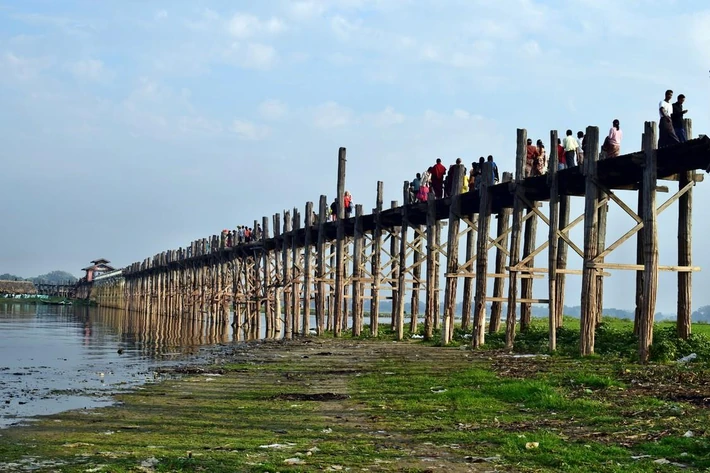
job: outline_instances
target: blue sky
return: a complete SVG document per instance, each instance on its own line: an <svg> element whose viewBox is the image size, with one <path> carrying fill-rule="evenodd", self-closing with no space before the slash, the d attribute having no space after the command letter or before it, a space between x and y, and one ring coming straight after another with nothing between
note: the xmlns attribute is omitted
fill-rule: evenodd
<svg viewBox="0 0 710 473"><path fill-rule="evenodd" d="M613 118L620 119L625 136L621 151L638 150L644 120L656 120L658 103L667 87L685 94L696 134L707 132L710 77L710 7L703 1L609 0L532 1L434 0L228 1L0 1L0 162L4 176L1 194L6 203L0 242L0 270L29 276L55 269L77 271L89 260L102 256L121 266L218 231L334 194L338 146L348 148L348 188L365 209L373 207L376 181L385 181L386 201L401 199L401 184L440 156L448 163L460 156L469 163L480 155L493 154L503 169L512 169L516 127L527 128L530 136L548 141L549 131L598 125L605 134ZM615 272L607 285L606 305L630 308L633 275ZM661 264L675 264L675 211L661 215ZM701 238L710 228L697 204L694 230L696 264L707 267L710 260L700 250ZM662 275L658 308L670 312L675 306L675 275ZM612 210L609 241L629 229L630 219L616 209ZM710 304L704 272L695 276L695 305ZM610 261L632 262L633 246L624 246ZM695 203L707 200L709 182L696 186ZM568 301L578 301L579 282L571 277Z"/></svg>

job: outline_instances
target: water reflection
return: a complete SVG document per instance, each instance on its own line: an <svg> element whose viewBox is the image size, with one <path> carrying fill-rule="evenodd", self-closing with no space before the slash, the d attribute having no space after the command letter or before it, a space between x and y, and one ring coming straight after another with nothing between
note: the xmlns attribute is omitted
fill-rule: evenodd
<svg viewBox="0 0 710 473"><path fill-rule="evenodd" d="M0 304L0 406L0 428L31 416L54 413L62 410L103 405L111 402L109 395L153 380L155 368L191 360L206 346L229 343L245 339L246 332L234 329L227 323L218 322L208 317L192 318L139 313L107 308L44 305Z"/></svg>

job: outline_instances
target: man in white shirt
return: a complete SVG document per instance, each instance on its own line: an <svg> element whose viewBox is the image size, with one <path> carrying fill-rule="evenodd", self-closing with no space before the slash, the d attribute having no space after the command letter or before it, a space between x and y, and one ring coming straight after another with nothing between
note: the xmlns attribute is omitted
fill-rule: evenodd
<svg viewBox="0 0 710 473"><path fill-rule="evenodd" d="M665 94L665 99L659 103L659 114L660 118L658 147L660 148L680 142L674 130L671 118L672 112L673 110L671 102L673 95L673 90L667 90Z"/></svg>
<svg viewBox="0 0 710 473"><path fill-rule="evenodd" d="M579 149L578 143L571 130L568 129L566 132L566 136L563 141L563 145L565 152L565 157L568 168L576 166L575 159L577 152L578 147Z"/></svg>

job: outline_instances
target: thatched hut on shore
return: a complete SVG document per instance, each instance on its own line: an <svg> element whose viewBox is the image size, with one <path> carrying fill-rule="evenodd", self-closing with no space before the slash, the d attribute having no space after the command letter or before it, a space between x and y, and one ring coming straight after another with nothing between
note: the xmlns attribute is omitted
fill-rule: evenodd
<svg viewBox="0 0 710 473"><path fill-rule="evenodd" d="M31 281L20 281L0 280L0 296L30 295L37 295L37 289Z"/></svg>

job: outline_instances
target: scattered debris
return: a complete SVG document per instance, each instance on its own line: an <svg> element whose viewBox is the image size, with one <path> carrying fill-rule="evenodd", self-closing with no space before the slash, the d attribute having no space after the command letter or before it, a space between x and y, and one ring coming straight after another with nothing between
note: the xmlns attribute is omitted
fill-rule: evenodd
<svg viewBox="0 0 710 473"><path fill-rule="evenodd" d="M291 458L285 459L283 463L287 465L300 465L305 464L305 461L299 458L293 457L295 458Z"/></svg>
<svg viewBox="0 0 710 473"><path fill-rule="evenodd" d="M533 449L537 449L539 446L539 442L528 442L525 444L525 448L529 450Z"/></svg>
<svg viewBox="0 0 710 473"><path fill-rule="evenodd" d="M260 445L259 448L266 449L288 449L292 448L297 445L294 443L288 443L284 444L274 443L275 444L264 445Z"/></svg>

